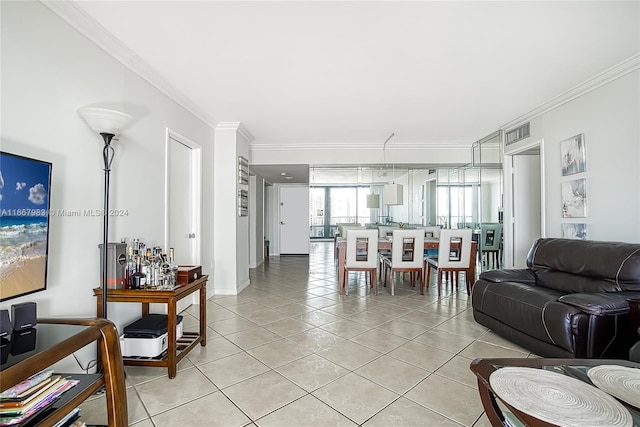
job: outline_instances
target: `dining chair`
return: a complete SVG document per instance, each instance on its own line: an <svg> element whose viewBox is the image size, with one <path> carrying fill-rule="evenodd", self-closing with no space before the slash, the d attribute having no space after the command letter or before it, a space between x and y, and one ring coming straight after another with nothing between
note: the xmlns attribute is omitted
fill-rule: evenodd
<svg viewBox="0 0 640 427"><path fill-rule="evenodd" d="M423 263L424 231L415 229L407 230L399 229L393 231L391 257L386 257L383 259L384 277L384 285L386 288L387 278L387 273L391 272L391 295L395 295L395 275L399 272L411 272L411 277L412 285L415 286L415 276L419 277L420 281L420 288L424 288Z"/></svg>
<svg viewBox="0 0 640 427"><path fill-rule="evenodd" d="M346 256L343 281L345 289L345 295L348 295L348 273L351 271L364 271L369 273L369 282L374 294L377 294L377 283L376 274L378 259L378 230L372 229L348 229L346 232Z"/></svg>
<svg viewBox="0 0 640 427"><path fill-rule="evenodd" d="M338 223L336 231L334 234L334 260L336 267L338 262L338 252L337 237L346 237L346 230L353 229L364 229L364 226L357 223Z"/></svg>
<svg viewBox="0 0 640 427"><path fill-rule="evenodd" d="M472 242L472 229L443 229L440 233L437 258L424 258L424 267L426 279L426 287L429 288L432 267L436 269L437 278L438 294L441 292L442 273L452 273L452 287L454 282L458 287L458 278L460 271L465 273L467 293L470 293L471 283L471 275L472 267L471 263L476 260L471 256ZM422 287L419 293L424 294L424 290Z"/></svg>
<svg viewBox="0 0 640 427"><path fill-rule="evenodd" d="M485 253L487 257L486 265L489 267L489 261L491 261L494 268L500 268L500 252L502 237L502 224L496 223L481 224L481 241L482 259L484 260Z"/></svg>
<svg viewBox="0 0 640 427"><path fill-rule="evenodd" d="M379 236L381 238L385 238L391 236L394 230L397 230L401 228L397 225L380 225L382 226L378 226Z"/></svg>
<svg viewBox="0 0 640 427"><path fill-rule="evenodd" d="M425 234L425 240L430 239L439 239L440 232L442 228L439 226L417 226L416 229L420 229L424 230ZM438 251L437 249L424 249L424 257L437 257Z"/></svg>
<svg viewBox="0 0 640 427"><path fill-rule="evenodd" d="M400 229L399 225L381 225L376 229L378 229L380 238L388 238L392 236L394 230ZM380 268L379 273L379 278L382 278L382 273L384 269L384 259L391 256L391 251L387 250L380 250L379 253L379 264Z"/></svg>

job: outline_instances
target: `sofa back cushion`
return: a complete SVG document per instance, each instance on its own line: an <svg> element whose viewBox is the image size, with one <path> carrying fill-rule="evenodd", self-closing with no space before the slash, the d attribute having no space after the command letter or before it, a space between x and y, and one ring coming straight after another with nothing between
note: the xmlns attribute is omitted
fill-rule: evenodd
<svg viewBox="0 0 640 427"><path fill-rule="evenodd" d="M640 290L640 244L548 238L536 240L529 253L527 259L527 266L533 270L536 275L538 285L570 293L575 292L610 292Z"/></svg>

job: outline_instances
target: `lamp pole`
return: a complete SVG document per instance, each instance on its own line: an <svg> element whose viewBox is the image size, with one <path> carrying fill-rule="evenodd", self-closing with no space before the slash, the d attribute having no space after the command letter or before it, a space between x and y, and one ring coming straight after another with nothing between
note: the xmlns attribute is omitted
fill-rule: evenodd
<svg viewBox="0 0 640 427"><path fill-rule="evenodd" d="M115 135L111 133L100 133L104 141L103 153L104 169L104 184L103 207L103 235L102 258L102 302L102 318L108 318L107 313L108 270L107 266L108 260L108 238L109 212L109 199L110 177L111 165L114 155L114 149L110 144Z"/></svg>
<svg viewBox="0 0 640 427"><path fill-rule="evenodd" d="M105 108L95 107L84 107L77 110L78 114L82 117L90 128L101 135L104 142L103 152L104 172L103 219L103 238L101 260L102 265L101 274L102 284L101 282L102 296L101 306L103 318L107 319L107 312L108 270L107 266L108 260L108 226L109 204L109 181L112 161L114 156L114 150L111 143L115 135L119 135L134 119L129 114L118 111Z"/></svg>

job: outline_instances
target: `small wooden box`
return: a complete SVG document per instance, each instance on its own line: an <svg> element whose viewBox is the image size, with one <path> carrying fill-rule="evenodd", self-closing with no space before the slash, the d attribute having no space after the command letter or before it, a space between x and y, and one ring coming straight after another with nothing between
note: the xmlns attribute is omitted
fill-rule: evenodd
<svg viewBox="0 0 640 427"><path fill-rule="evenodd" d="M185 285L194 281L198 279L202 276L202 266L186 265L182 265L178 267L177 282L178 285Z"/></svg>

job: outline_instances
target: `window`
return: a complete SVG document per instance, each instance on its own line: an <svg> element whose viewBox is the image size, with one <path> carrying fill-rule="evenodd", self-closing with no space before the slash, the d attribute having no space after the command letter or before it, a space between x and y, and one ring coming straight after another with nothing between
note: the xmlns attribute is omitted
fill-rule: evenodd
<svg viewBox="0 0 640 427"><path fill-rule="evenodd" d="M333 238L336 229L339 223L351 223L366 224L372 222L371 217L373 209L366 208L366 197L370 192L370 187L340 186L320 186L310 188L310 238Z"/></svg>

